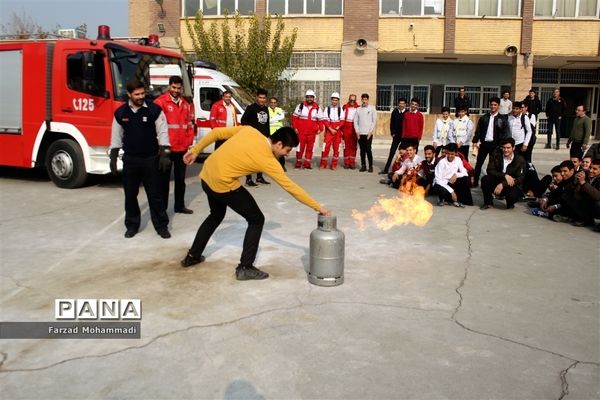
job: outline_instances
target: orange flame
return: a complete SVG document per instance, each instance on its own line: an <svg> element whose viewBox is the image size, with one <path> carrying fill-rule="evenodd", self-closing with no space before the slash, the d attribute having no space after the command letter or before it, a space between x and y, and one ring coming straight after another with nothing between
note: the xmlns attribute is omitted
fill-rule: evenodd
<svg viewBox="0 0 600 400"><path fill-rule="evenodd" d="M408 179L399 189L397 195L391 198L386 198L382 195L370 209L364 212L360 212L357 210L352 210L352 216L355 220L360 230L365 230L368 222L372 222L380 229L386 231L396 226L400 225L413 224L419 226L424 226L430 219L433 213L433 208L431 204L425 200L425 189L415 183L415 179Z"/></svg>

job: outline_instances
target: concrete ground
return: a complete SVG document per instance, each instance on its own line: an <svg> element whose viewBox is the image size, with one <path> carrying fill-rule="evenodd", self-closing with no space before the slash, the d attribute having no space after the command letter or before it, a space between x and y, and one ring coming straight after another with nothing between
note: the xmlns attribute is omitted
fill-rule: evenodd
<svg viewBox="0 0 600 400"><path fill-rule="evenodd" d="M360 232L351 217L352 209L367 210L379 195L393 196L394 191L378 183L379 175L347 170L289 170L289 175L322 202L333 209L346 236L345 284L332 288L314 287L306 281L309 235L316 226L316 214L296 201L276 185L251 189L267 218L256 265L272 274L267 281L237 282L233 273L240 254L245 222L230 211L206 249L206 263L184 270L179 265L208 209L197 176L199 164L189 170L187 198L194 215L170 214L173 238L163 241L152 229L143 192L140 197L144 210L143 230L133 239L123 239L123 195L118 179L103 176L87 187L73 191L58 189L40 173L0 169L1 321L53 321L55 298L138 298L143 301L142 338L138 340L0 340L2 399L545 399L600 399L600 274L599 233L528 215L522 202L509 212L502 206L481 212L478 208L433 207L434 215L425 227L401 226L385 232L373 228ZM551 166L567 157L566 150L537 150L534 156L540 172L548 172ZM383 165L387 144L376 145L376 171ZM473 191L477 206L482 203L479 189Z"/></svg>

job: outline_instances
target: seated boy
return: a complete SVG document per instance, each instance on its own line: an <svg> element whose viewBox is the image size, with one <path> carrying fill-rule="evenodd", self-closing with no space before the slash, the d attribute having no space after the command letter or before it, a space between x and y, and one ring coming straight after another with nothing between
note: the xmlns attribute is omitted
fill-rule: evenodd
<svg viewBox="0 0 600 400"><path fill-rule="evenodd" d="M438 205L443 206L445 202L450 203L457 207L464 207L464 205L473 205L470 189L470 183L467 170L464 167L462 160L457 156L458 146L454 143L448 143L445 148L447 156L439 160L435 168L434 189L437 193L439 198Z"/></svg>

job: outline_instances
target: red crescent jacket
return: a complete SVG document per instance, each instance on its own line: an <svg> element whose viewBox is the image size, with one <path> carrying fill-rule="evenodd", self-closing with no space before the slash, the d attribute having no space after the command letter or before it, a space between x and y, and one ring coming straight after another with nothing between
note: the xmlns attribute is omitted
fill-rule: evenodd
<svg viewBox="0 0 600 400"><path fill-rule="evenodd" d="M227 108L222 99L213 104L210 111L210 124L211 128L222 127L226 127L227 119ZM237 118L233 104L229 106L233 108L233 118L234 126L238 126Z"/></svg>
<svg viewBox="0 0 600 400"><path fill-rule="evenodd" d="M319 105L315 102L310 105L304 101L296 107L292 117L292 127L296 129L301 133L308 134L317 134L319 131Z"/></svg>
<svg viewBox="0 0 600 400"><path fill-rule="evenodd" d="M344 122L343 120L344 116L344 112L340 106L335 107L329 106L322 109L321 118L321 129L326 128L339 129Z"/></svg>
<svg viewBox="0 0 600 400"><path fill-rule="evenodd" d="M347 103L342 106L343 114L343 118L342 116L343 122L342 129L346 132L354 132L354 126L353 122L356 111L359 106L356 102L354 106L349 103Z"/></svg>
<svg viewBox="0 0 600 400"><path fill-rule="evenodd" d="M194 113L193 108L188 101L181 97L178 105L173 102L169 93L165 92L154 101L163 111L167 120L170 146L172 152L180 152L187 151L189 146L193 143L195 135L193 123L194 117Z"/></svg>

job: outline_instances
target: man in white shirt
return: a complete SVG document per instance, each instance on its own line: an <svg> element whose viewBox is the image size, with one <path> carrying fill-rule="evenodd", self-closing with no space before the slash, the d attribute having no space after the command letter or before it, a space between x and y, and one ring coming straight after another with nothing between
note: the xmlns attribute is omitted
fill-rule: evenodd
<svg viewBox="0 0 600 400"><path fill-rule="evenodd" d="M473 123L467 114L467 109L464 107L459 107L457 111L458 116L453 122L452 136L450 138L450 143L456 143L459 151L468 162L469 150L469 144L473 136L474 129L474 125Z"/></svg>
<svg viewBox="0 0 600 400"><path fill-rule="evenodd" d="M499 110L498 110L501 115L507 115L511 112L512 108L512 102L510 99L510 92L508 91L503 91L502 94L502 98L500 99Z"/></svg>
<svg viewBox="0 0 600 400"><path fill-rule="evenodd" d="M517 101L513 103L511 113L508 117L508 128L511 136L515 141L515 152L524 156L524 155L527 150L532 135L531 124L528 116L522 114L522 103Z"/></svg>
<svg viewBox="0 0 600 400"><path fill-rule="evenodd" d="M441 111L442 111L442 118L438 118L435 123L432 138L436 156L438 156L441 150L450 142L453 135L454 126L453 121L450 117L450 111L449 107L443 107Z"/></svg>
<svg viewBox="0 0 600 400"><path fill-rule="evenodd" d="M454 143L450 143L445 147L446 153L446 157L440 159L437 164L435 169L434 188L438 195L438 205L443 206L446 202L452 204L456 207L464 207L464 205L473 205L470 189L470 184L467 170L464 167L462 160L456 156L459 147Z"/></svg>

